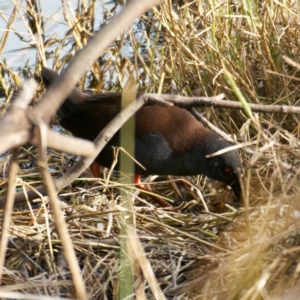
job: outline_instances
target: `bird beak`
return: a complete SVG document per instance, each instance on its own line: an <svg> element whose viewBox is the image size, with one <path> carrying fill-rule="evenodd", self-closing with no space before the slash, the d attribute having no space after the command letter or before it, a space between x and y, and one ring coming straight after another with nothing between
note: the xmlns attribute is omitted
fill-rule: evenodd
<svg viewBox="0 0 300 300"><path fill-rule="evenodd" d="M242 195L241 186L239 182L240 181L235 181L234 183L230 185L237 198L238 201L241 201Z"/></svg>
<svg viewBox="0 0 300 300"><path fill-rule="evenodd" d="M242 193L241 184L242 180L244 177L244 170L242 169L238 169L236 173L235 172L237 179L236 177L236 181L235 181L230 185L237 198L237 202L241 202L242 200Z"/></svg>

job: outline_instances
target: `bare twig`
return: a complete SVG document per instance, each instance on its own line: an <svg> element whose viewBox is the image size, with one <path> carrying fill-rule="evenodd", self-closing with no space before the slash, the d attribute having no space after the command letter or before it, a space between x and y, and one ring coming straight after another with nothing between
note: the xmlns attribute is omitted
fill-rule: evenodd
<svg viewBox="0 0 300 300"><path fill-rule="evenodd" d="M79 138L74 137L66 136L56 133L51 130L47 128L47 145L48 147L62 152L71 153L75 155L88 156L96 156L98 152L97 152L94 144L90 141ZM38 145L37 128L35 128L33 138L29 141L34 145Z"/></svg>
<svg viewBox="0 0 300 300"><path fill-rule="evenodd" d="M6 197L5 206L2 225L1 227L0 248L0 282L2 281L3 267L4 265L8 239L8 231L10 227L11 215L14 203L15 188L16 178L18 170L17 155L17 149L13 149L11 160L10 169L9 168L8 187Z"/></svg>
<svg viewBox="0 0 300 300"><path fill-rule="evenodd" d="M44 122L40 119L36 119L36 124L39 129L40 138L39 155L39 167L43 178L43 182L45 182L47 193L55 218L56 228L60 237L66 259L72 276L74 288L76 292L76 298L84 300L87 299L87 296L84 282L80 273L80 270L76 256L68 231L65 219L64 220L63 214L56 192L54 183L51 176L48 171L46 159L45 155L47 146L46 141L47 128Z"/></svg>
<svg viewBox="0 0 300 300"><path fill-rule="evenodd" d="M221 100L224 98L224 94L221 94L214 97L185 97L177 95L172 95L150 94L144 94L150 100L154 99L164 101L170 102L178 106L186 108L190 108L198 106L205 107L213 107L233 109L238 110L242 110L242 105L240 102L229 100ZM269 113L296 114L300 114L300 107L296 106L280 105L267 105L253 104L247 103L253 112Z"/></svg>

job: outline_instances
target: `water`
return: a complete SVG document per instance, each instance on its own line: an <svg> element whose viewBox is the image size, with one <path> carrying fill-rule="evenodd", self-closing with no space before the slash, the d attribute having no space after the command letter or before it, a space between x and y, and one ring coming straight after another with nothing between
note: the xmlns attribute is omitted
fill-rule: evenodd
<svg viewBox="0 0 300 300"><path fill-rule="evenodd" d="M17 6L18 7L17 12L9 30L6 29L8 20L13 16L14 5L11 0L1 0L0 7L0 45L3 45L4 34L8 31L8 37L3 49L0 49L0 60L4 60L6 65L11 69L16 70L23 69L25 65L31 67L35 65L37 52L34 46L32 46L37 35L34 35L34 38L29 34L25 24L28 20L26 17L26 4L25 0L16 0ZM62 39L70 28L66 23L63 15L62 2L61 0L39 0L39 4L41 15L44 21L44 33L43 37L44 41L50 38ZM109 0L102 4L100 1L96 2L95 15L95 23L99 26L103 21L103 4L105 7L105 9L109 9L114 5ZM78 1L76 0L69 0L70 7L75 11ZM64 55L71 47L64 47L60 55ZM50 52L55 50L54 46L49 46L46 51ZM68 10L68 15L71 15L67 5L63 6Z"/></svg>
<svg viewBox="0 0 300 300"><path fill-rule="evenodd" d="M22 80L31 75L30 71L35 69L35 67L40 60L42 51L38 51L36 43L39 45L45 45L45 63L50 69L57 58L59 61L58 66L66 64L75 54L74 37L69 24L67 22L64 13L75 23L75 19L73 16L78 8L82 10L78 2L82 3L86 2L87 8L94 2L91 0L36 0L39 13L41 17L42 23L40 27L43 31L41 35L35 34L30 34L30 29L35 26L28 26L29 19L27 13L27 6L25 0L15 0L17 5L15 6L13 0L1 0L0 5L0 47L0 60L11 70L17 72ZM95 2L92 26L91 31L99 30L109 17L117 13L122 9L121 5L115 6L114 0L99 0ZM105 89L110 89L119 83L119 77L118 69L114 67L116 57L110 53L102 56L99 61L100 67L104 66L106 61L110 60L110 67L105 66L106 70L103 77ZM143 23L135 22L134 29L134 40L141 44L139 50L142 55L147 53L147 45L144 34L145 27ZM127 58L132 59L134 52L128 35L124 40L120 55L118 59ZM8 33L6 42L4 42L5 31ZM10 20L12 20L10 27L6 29ZM6 75L4 80L8 81L9 75ZM51 38L51 44L46 43ZM26 69L29 73L21 72ZM0 99L4 94L0 92ZM90 33L86 33L87 39ZM85 17L81 12L81 17Z"/></svg>

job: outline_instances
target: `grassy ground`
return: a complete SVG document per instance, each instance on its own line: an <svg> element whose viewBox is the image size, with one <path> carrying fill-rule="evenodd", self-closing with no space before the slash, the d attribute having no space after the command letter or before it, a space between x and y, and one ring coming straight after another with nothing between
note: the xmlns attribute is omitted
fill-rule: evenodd
<svg viewBox="0 0 300 300"><path fill-rule="evenodd" d="M233 193L221 184L199 176L188 179L200 188L198 190L183 178L149 178L153 191L178 202L179 195L186 199L188 205L180 212L165 211L152 205L145 194L139 194L133 204L134 220L139 238L160 286L169 300L181 295L183 299L296 299L299 292L300 209L299 205L299 121L297 115L271 114L253 115L252 120L242 111L207 108L200 110L209 121L244 146L240 151L245 173L243 187L246 204L237 210L230 205L234 197ZM172 80L183 95L215 95L223 92L229 100L241 100L240 92L248 103L297 105L300 97L299 83L300 63L299 1L263 1L176 1L164 1L161 6L152 10L110 47L81 82L80 87L94 91L120 91L130 68L134 67L138 81L138 91L170 93ZM94 179L88 171L60 194L71 236L86 285L91 299L112 299L117 297L119 288L119 235L123 222L120 213L123 209L119 197L119 190L125 189L130 197L136 192L134 186L122 186L116 173L109 177L104 169L104 179ZM0 294L4 291L19 291L33 294L72 297L72 283L46 197L35 203L16 208L13 214L7 256ZM98 27L95 21L95 7L93 1L79 2L77 11L70 11L67 1L63 7L64 20L68 27L63 38L49 37L46 30L54 21L37 10L29 3L16 7L16 16L20 13L31 21L27 27L31 42L36 40L37 60L31 72L38 75L42 64L47 60L52 69L61 70ZM41 180L36 165L36 150L29 146L20 150L18 190L36 186ZM0 84L6 97L1 112L5 111L13 93L23 78L25 71L16 73L2 60ZM49 151L49 167L54 178L68 169L75 159L69 155ZM2 191L4 195L10 153L1 161ZM199 193L204 195L210 212L205 212ZM146 281L145 294L147 299L154 299ZM114 8L104 14L108 18L116 12ZM6 38L3 32L1 43L3 48ZM14 30L8 19L8 28ZM66 46L69 52L61 54ZM179 182L176 189L173 182Z"/></svg>

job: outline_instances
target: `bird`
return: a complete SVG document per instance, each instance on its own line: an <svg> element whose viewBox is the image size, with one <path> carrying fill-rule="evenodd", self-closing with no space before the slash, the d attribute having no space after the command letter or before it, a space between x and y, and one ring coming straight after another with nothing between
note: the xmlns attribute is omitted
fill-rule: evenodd
<svg viewBox="0 0 300 300"><path fill-rule="evenodd" d="M139 164L135 162L135 183L145 190L140 181L140 175L166 175L183 176L204 175L214 180L220 181L230 186L239 201L241 197L240 175L242 171L242 165L238 151L234 149L216 156L206 157L208 155L232 146L229 142L201 124L188 110L174 105L165 107L157 104L147 104L135 113L135 145L134 158ZM59 109L57 113L60 125L77 137L93 141L99 133L121 110L121 104L122 94L114 92L109 93L87 94L75 88ZM91 167L93 175L98 177L97 166L110 167L114 159L114 152L113 147L119 147L120 133L117 132L98 155ZM47 88L59 75L51 69L44 67L40 73Z"/></svg>

